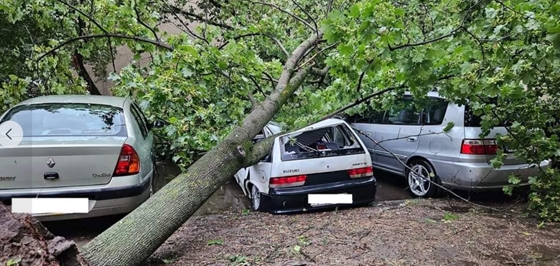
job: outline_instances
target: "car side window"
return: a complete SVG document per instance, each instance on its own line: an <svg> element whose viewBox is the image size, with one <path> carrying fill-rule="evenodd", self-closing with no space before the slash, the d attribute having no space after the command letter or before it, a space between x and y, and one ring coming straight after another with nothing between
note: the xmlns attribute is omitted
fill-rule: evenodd
<svg viewBox="0 0 560 266"><path fill-rule="evenodd" d="M133 103L134 109L135 107L140 116L141 120L143 120L143 121L147 128L149 128L149 122L144 113L141 109L137 104Z"/></svg>
<svg viewBox="0 0 560 266"><path fill-rule="evenodd" d="M425 125L441 125L445 116L447 110L448 102L447 100L440 98L431 97L429 103L428 107L425 108L423 118Z"/></svg>
<svg viewBox="0 0 560 266"><path fill-rule="evenodd" d="M141 133L144 139L145 138L148 136L148 130L147 126L145 122L142 118L140 114L138 109L132 103L131 107L131 111L135 120L140 128Z"/></svg>
<svg viewBox="0 0 560 266"><path fill-rule="evenodd" d="M382 120L382 124L388 124L411 125L420 125L420 116L422 111L417 108L414 103L411 97L404 97L396 102L391 109L386 112Z"/></svg>
<svg viewBox="0 0 560 266"><path fill-rule="evenodd" d="M366 123L377 124L381 123L385 112L384 111L374 110L372 108L368 108L361 116L360 114L351 116L348 120L349 121L353 123Z"/></svg>

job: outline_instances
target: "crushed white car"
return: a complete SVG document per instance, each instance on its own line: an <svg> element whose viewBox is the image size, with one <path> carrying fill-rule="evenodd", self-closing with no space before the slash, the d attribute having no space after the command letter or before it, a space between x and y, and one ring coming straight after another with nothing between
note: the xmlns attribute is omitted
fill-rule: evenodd
<svg viewBox="0 0 560 266"><path fill-rule="evenodd" d="M375 201L376 189L376 180L374 176L370 154L361 140L345 121L338 119L327 119L299 130L275 137L273 146L269 155L258 163L249 167L241 169L235 174L235 179L242 189L245 195L251 199L251 206L253 210L275 213L287 213L347 206L367 205ZM268 124L256 138L257 141L281 132L281 128L275 124Z"/></svg>

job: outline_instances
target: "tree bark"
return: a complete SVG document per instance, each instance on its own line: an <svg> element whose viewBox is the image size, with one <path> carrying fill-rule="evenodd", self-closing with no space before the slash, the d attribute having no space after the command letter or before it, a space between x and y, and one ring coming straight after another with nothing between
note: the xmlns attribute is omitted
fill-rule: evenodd
<svg viewBox="0 0 560 266"><path fill-rule="evenodd" d="M275 90L256 108L216 146L197 161L183 173L161 189L151 198L116 224L105 231L83 247L82 254L92 266L123 266L138 265L147 259L168 238L195 213L198 208L223 184L242 167L253 164L261 158L270 150L272 141L266 141L253 146L251 141L271 119L293 93L303 82L309 73L310 67L301 69L294 74L297 63L316 43L322 37L322 33L310 37L296 48L286 63Z"/></svg>
<svg viewBox="0 0 560 266"><path fill-rule="evenodd" d="M87 70L83 61L83 56L77 52L74 55L76 63L76 67L78 70L79 75L86 81L88 85L87 89L91 95L101 95L101 93L95 84L95 83L89 74Z"/></svg>

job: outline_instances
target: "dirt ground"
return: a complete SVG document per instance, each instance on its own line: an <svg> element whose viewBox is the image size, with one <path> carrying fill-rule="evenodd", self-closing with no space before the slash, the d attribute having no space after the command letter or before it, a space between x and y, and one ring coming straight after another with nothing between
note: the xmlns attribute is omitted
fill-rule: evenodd
<svg viewBox="0 0 560 266"><path fill-rule="evenodd" d="M289 215L274 215L262 213L246 212L224 213L193 217L157 250L146 266L169 265L173 266L186 265L532 265L560 265L560 225L539 225L535 220L525 218L521 211L522 205L499 205L503 212L489 212L455 200L411 200L383 203L379 206L324 212Z"/></svg>

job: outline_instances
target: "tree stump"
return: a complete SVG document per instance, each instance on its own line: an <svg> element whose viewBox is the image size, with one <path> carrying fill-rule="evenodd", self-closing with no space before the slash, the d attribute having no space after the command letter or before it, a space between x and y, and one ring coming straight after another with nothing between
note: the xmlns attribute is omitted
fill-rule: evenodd
<svg viewBox="0 0 560 266"><path fill-rule="evenodd" d="M77 247L75 243L62 237L56 237L47 230L38 220L27 214L12 214L9 208L0 203L0 265L21 266L89 266L80 255Z"/></svg>

